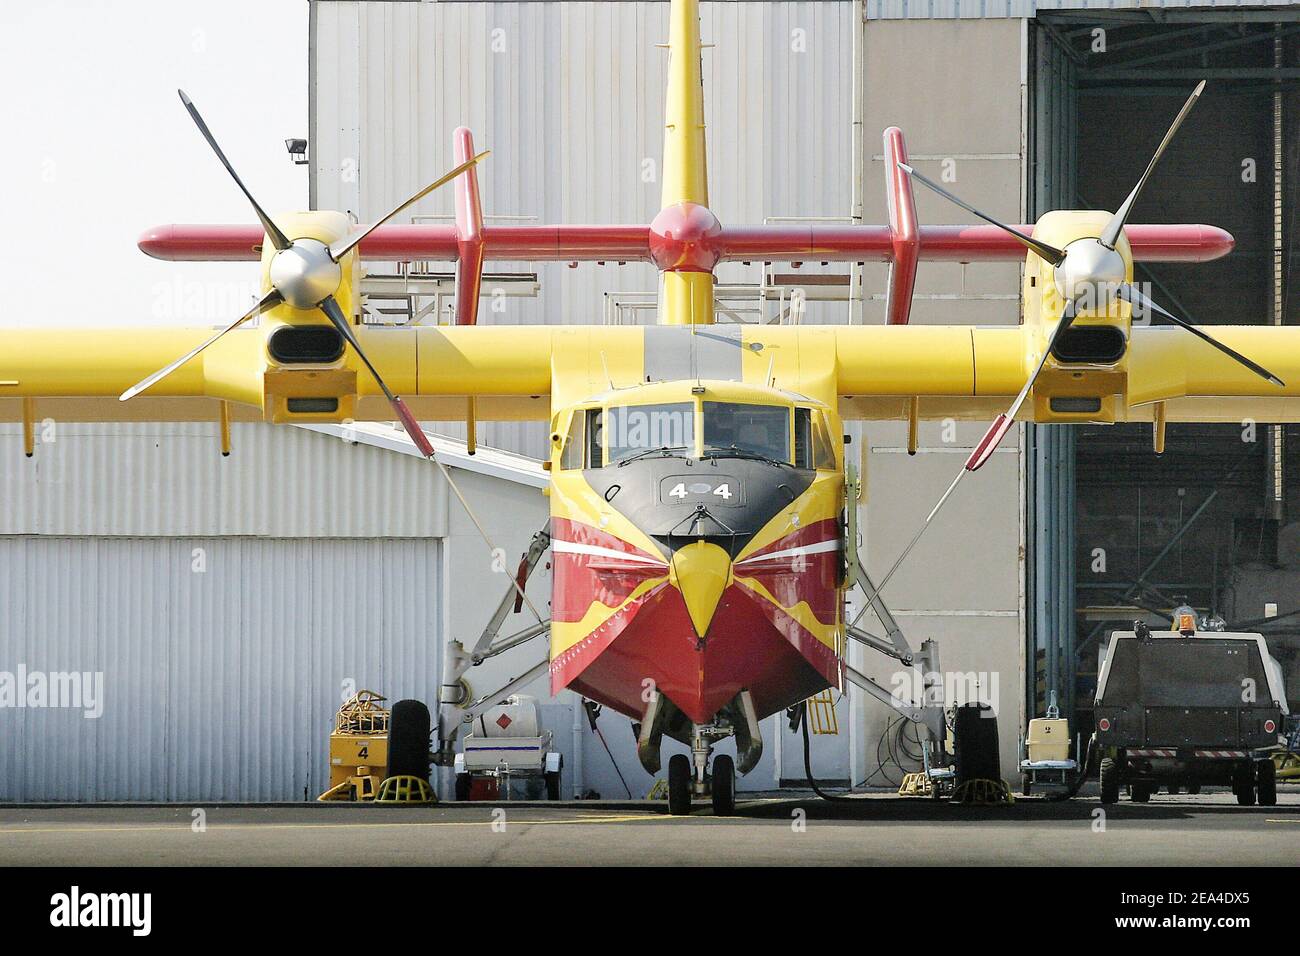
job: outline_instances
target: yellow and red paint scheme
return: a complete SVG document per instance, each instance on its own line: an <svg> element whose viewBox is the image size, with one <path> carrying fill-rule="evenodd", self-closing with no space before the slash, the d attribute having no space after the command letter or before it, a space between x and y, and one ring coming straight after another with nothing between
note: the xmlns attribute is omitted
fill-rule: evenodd
<svg viewBox="0 0 1300 956"><path fill-rule="evenodd" d="M800 480L808 483L741 542L725 532L653 536L594 487L591 467L566 467L563 443L557 440L552 463L551 532L554 561L551 639L552 691L569 688L635 718L641 717L652 692L664 695L695 723L706 724L744 689L751 692L759 717L781 710L829 686L840 687L844 637L842 569L844 487L841 455L828 436L839 435L839 418L827 405L770 387L731 382L680 381L622 389L557 416L556 436L568 434L568 421L592 408L635 407L645 396L696 404L693 457L699 461L703 415L708 402L737 402L786 408L793 428L795 407L809 409L826 449L819 462L809 459ZM648 464L632 461L626 470Z"/></svg>

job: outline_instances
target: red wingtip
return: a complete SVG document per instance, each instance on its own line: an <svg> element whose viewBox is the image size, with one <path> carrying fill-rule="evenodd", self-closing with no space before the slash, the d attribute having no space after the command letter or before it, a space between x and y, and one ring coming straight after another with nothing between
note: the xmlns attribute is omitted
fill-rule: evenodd
<svg viewBox="0 0 1300 956"><path fill-rule="evenodd" d="M418 422L400 397L394 396L392 406L397 413L405 430L420 451L423 456L432 459L436 452Z"/></svg>
<svg viewBox="0 0 1300 956"><path fill-rule="evenodd" d="M965 463L965 469L972 472L977 470L987 462L994 452L1014 421L1005 414L999 414Z"/></svg>

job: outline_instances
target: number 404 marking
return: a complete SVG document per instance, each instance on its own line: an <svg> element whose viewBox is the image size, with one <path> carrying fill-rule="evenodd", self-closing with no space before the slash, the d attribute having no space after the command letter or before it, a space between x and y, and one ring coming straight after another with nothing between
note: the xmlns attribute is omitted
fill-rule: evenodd
<svg viewBox="0 0 1300 956"><path fill-rule="evenodd" d="M710 493L723 499L728 500L732 497L732 493L729 487L729 483L723 483L712 489ZM678 482L669 492L669 496L681 499L685 499L689 493L684 482Z"/></svg>

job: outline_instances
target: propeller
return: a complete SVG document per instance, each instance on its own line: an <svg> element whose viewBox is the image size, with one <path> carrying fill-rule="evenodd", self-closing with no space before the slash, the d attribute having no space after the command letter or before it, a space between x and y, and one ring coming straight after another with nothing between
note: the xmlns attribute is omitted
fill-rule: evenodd
<svg viewBox="0 0 1300 956"><path fill-rule="evenodd" d="M434 449L413 414L399 396L392 392L362 348L349 322L334 296L342 281L341 259L378 227L431 192L451 181L487 156L490 151L485 151L462 163L389 211L377 221L329 244L311 238L289 239L257 202L232 166L194 104L183 91L177 90L182 102L204 138L252 206L275 250L269 266L270 289L252 309L187 354L128 389L119 398L126 401L155 384L191 360L226 334L253 318L283 302L299 310L320 309L347 344L352 348L373 377L416 446L425 457L433 457Z"/></svg>
<svg viewBox="0 0 1300 956"><path fill-rule="evenodd" d="M1184 104L1165 134L1136 185L1106 224L1099 237L1078 239L1062 250L1026 236L969 205L939 185L908 166L900 164L901 168L924 185L970 212L1008 232L1052 267L1054 282L1066 305L1041 360L1007 413L998 416L965 463L965 470L974 471L986 463L1008 430L1045 364L1046 359L1079 311L1104 308L1117 298L1155 310L1231 357L1272 384L1281 385L1281 380L1267 370L1201 330L1178 318L1157 305L1126 280L1124 259L1115 247L1134 204L1167 147L1202 93L1206 82L1201 80Z"/></svg>
<svg viewBox="0 0 1300 956"><path fill-rule="evenodd" d="M1079 312L1105 308L1116 298L1158 312L1276 386L1284 384L1277 376L1200 329L1171 314L1126 281L1124 258L1115 248L1135 202L1172 139L1203 91L1206 81L1199 82L1168 129L1134 188L1095 238L1079 238L1062 250L1023 234L975 208L907 165L899 164L901 169L923 185L983 220L1003 230L1052 267L1054 283L1065 303L1059 320L1036 367L1006 413L997 416L907 547L876 587L877 596L904 561L965 474L978 470L989 460L1012 425L1059 340ZM858 614L859 618L875 600L873 596Z"/></svg>

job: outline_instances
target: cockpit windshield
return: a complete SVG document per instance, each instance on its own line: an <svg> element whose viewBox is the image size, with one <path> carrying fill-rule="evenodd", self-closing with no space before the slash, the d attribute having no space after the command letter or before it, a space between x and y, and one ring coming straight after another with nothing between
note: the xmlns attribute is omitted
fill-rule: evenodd
<svg viewBox="0 0 1300 956"><path fill-rule="evenodd" d="M790 463L790 411L789 407L737 403L703 402L703 455L750 455L785 463Z"/></svg>
<svg viewBox="0 0 1300 956"><path fill-rule="evenodd" d="M834 467L833 453L821 454L826 443L820 422L814 430L813 412L801 407L794 411L794 446L792 451L792 413L791 406L712 401L684 401L581 409L572 414L559 465L563 470L617 466L645 458L664 457L695 458L700 439L704 458L753 458L800 468ZM812 462L816 450L817 464Z"/></svg>
<svg viewBox="0 0 1300 956"><path fill-rule="evenodd" d="M615 407L609 408L605 426L607 443L607 464L614 465L638 455L658 450L688 456L694 456L695 428L694 403L683 402Z"/></svg>

